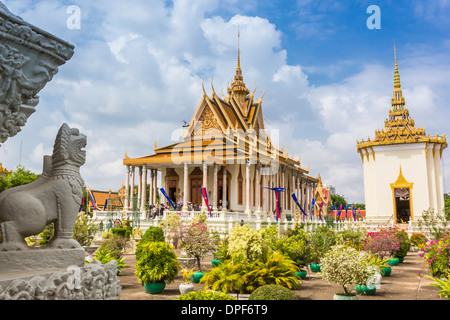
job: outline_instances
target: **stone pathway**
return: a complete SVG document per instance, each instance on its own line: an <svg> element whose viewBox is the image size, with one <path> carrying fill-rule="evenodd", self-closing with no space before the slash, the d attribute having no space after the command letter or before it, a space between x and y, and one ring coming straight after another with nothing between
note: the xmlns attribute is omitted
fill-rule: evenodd
<svg viewBox="0 0 450 320"><path fill-rule="evenodd" d="M405 258L403 263L392 267L392 272L390 276L382 278L381 287L374 296L359 296L358 300L440 300L438 289L430 285L433 281L423 275L429 275L428 271L424 264L423 259L415 252L409 252ZM173 283L167 285L163 293L158 295L147 294L142 286L138 282L138 278L134 275L135 255L127 254L123 256L128 266L123 269L119 277L122 287L122 292L120 300L172 300L178 297L179 293L178 285L184 281L181 271ZM301 300L332 300L335 292L342 291L341 287L324 280L319 275L308 270L307 278L303 281L300 289L295 291L296 296ZM201 262L203 271L213 268L210 262L210 256ZM196 291L203 289L203 285L195 284L194 285ZM421 271L422 278L416 274Z"/></svg>

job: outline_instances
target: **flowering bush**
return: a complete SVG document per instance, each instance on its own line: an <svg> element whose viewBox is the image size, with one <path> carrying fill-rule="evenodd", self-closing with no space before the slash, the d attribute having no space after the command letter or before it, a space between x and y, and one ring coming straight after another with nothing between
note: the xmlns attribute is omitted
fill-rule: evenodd
<svg viewBox="0 0 450 320"><path fill-rule="evenodd" d="M243 263L250 262L257 260L261 260L265 261L267 257L268 247L262 236L262 235L259 231L251 229L248 225L240 226L235 225L230 232L228 239L228 253L234 263L239 262Z"/></svg>
<svg viewBox="0 0 450 320"><path fill-rule="evenodd" d="M200 262L203 257L207 254L214 251L216 249L216 245L217 239L211 235L206 225L199 223L192 223L187 227L183 237L181 241L180 247L187 252L188 256L193 257L197 259L197 265L199 270L201 271L201 267Z"/></svg>
<svg viewBox="0 0 450 320"><path fill-rule="evenodd" d="M426 264L429 269L432 276L439 278L444 277L448 278L450 275L450 237L448 238L443 238L439 240L435 241L431 241L425 245L425 254L423 255Z"/></svg>
<svg viewBox="0 0 450 320"><path fill-rule="evenodd" d="M420 233L413 233L410 238L411 245L420 249L424 248L425 245L427 241L427 237L424 235Z"/></svg>
<svg viewBox="0 0 450 320"><path fill-rule="evenodd" d="M181 220L181 216L177 213L171 213L161 222L161 226L164 231L165 231L167 240L173 241L172 242L172 243L175 249L177 249L179 243L183 237L185 230L185 226Z"/></svg>
<svg viewBox="0 0 450 320"><path fill-rule="evenodd" d="M366 253L343 245L335 245L321 258L321 274L324 279L342 286L344 290L344 295L351 295L352 291L348 287L348 285L355 284L365 284L370 275L368 271L369 263L366 257Z"/></svg>
<svg viewBox="0 0 450 320"><path fill-rule="evenodd" d="M369 252L373 254L378 254L382 258L388 256L392 256L395 252L399 250L401 246L401 240L396 229L397 228L388 227L382 229L378 232L374 232L368 233L365 241L363 246L365 251Z"/></svg>

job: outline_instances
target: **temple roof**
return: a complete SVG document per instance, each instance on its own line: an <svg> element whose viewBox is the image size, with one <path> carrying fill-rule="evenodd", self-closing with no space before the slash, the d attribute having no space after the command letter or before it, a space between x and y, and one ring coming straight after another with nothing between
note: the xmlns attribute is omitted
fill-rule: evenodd
<svg viewBox="0 0 450 320"><path fill-rule="evenodd" d="M389 113L389 118L385 122L385 126L383 129L375 131L375 139L371 140L370 137L366 140L357 141L357 150L363 158L362 149L369 148L380 145L389 145L413 143L420 143L420 142L441 144L440 152L447 147L446 135L442 135L431 136L426 134L424 127L416 128L414 119L410 117L408 109L405 106L405 99L402 94L400 76L398 68L396 52L394 46L395 60L394 83L393 99L392 97L391 102L392 107Z"/></svg>
<svg viewBox="0 0 450 320"><path fill-rule="evenodd" d="M262 101L265 91L260 98L255 99L254 95L256 88L251 93L245 86L240 65L240 55L238 47L237 68L231 87L227 89L228 97L222 94L222 98L217 95L211 80L212 95L208 97L202 82L203 95L190 122L183 134L182 141L158 148L155 141L155 154L131 159L125 154L123 165L145 165L149 168L173 167L185 163L200 165L204 162L221 164L222 165L243 163L247 160L270 166L276 163L304 173L309 173L309 169L301 169L301 159L294 160L293 155L289 155L288 151L284 152L284 147L280 150L272 142L265 128L264 119L262 111ZM315 178L307 177L312 181L317 182Z"/></svg>

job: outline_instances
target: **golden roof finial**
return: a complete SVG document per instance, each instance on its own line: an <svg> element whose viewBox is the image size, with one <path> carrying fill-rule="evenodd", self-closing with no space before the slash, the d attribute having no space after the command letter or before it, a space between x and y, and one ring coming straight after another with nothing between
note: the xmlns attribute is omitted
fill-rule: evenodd
<svg viewBox="0 0 450 320"><path fill-rule="evenodd" d="M237 65L236 72L234 77L234 81L231 83L231 87L227 90L230 96L234 93L236 98L241 102L243 102L246 96L250 93L249 89L247 89L244 82L243 81L242 71L240 65L240 32L238 27L238 48Z"/></svg>
<svg viewBox="0 0 450 320"><path fill-rule="evenodd" d="M238 50L237 65L237 70L241 70L240 65L240 34L239 25L238 27Z"/></svg>
<svg viewBox="0 0 450 320"><path fill-rule="evenodd" d="M392 101L393 111L399 110L403 110L403 106L405 105L405 100L402 94L400 76L399 74L398 67L396 51L395 42L394 45L395 66L394 77L394 89Z"/></svg>

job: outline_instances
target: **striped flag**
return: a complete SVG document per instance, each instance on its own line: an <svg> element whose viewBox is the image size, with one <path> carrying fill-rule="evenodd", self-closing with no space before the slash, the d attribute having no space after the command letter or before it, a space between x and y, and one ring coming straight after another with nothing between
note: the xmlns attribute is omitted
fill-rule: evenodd
<svg viewBox="0 0 450 320"><path fill-rule="evenodd" d="M172 201L169 197L166 192L163 188L160 188L161 193L163 193L163 194L169 202L173 208L175 211L176 209L176 208Z"/></svg>
<svg viewBox="0 0 450 320"><path fill-rule="evenodd" d="M212 216L211 209L209 205L208 200L207 192L205 187L202 187L201 190L202 195L204 199L206 205L208 209L210 216Z"/></svg>
<svg viewBox="0 0 450 320"><path fill-rule="evenodd" d="M95 210L98 210L96 203L89 187L87 187L87 191L90 197L92 203Z"/></svg>

